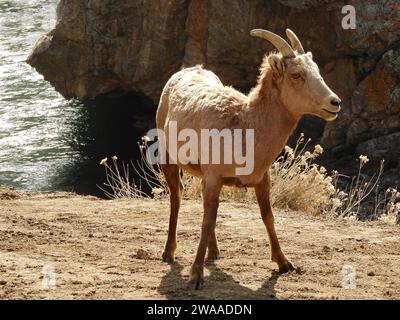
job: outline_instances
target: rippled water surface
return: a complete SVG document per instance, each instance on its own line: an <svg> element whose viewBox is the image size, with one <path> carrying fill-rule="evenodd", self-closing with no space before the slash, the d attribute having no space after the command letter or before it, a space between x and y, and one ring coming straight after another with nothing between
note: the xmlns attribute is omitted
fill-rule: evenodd
<svg viewBox="0 0 400 320"><path fill-rule="evenodd" d="M34 70L25 61L35 43L39 37L50 30L55 23L56 0L20 0L8 1L0 0L0 185L6 185L15 187L19 189L43 191L55 189L59 181L54 181L55 176L73 163L80 153L72 147L68 134L82 106L77 103L66 101Z"/></svg>
<svg viewBox="0 0 400 320"><path fill-rule="evenodd" d="M54 27L57 0L18 0L8 1L0 0L0 185L10 186L20 190L37 191L55 191L62 190L101 195L97 186L105 181L104 168L99 165L100 158L116 155L126 163L139 157L137 142L144 133L154 125L154 105L144 98L133 93L113 93L84 104L74 101L67 101L60 95L33 69L25 61L38 39Z"/></svg>

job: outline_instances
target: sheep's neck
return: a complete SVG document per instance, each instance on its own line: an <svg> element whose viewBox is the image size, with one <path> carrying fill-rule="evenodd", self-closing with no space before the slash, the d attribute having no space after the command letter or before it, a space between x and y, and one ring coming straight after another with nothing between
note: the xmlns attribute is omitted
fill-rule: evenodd
<svg viewBox="0 0 400 320"><path fill-rule="evenodd" d="M284 105L280 97L279 90L275 88L265 91L267 93L263 96L259 96L257 100L251 100L251 95L250 97L248 113L248 121L249 127L253 124L255 131L255 163L260 165L260 170L265 167L268 168L273 162L282 150L296 127L300 119L291 115Z"/></svg>

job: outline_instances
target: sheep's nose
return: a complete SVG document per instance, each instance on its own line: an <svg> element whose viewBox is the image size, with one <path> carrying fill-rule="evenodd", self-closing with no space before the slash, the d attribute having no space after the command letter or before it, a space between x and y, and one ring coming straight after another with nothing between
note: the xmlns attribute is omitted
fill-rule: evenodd
<svg viewBox="0 0 400 320"><path fill-rule="evenodd" d="M339 108L340 108L341 102L342 101L338 98L334 98L332 99L331 100L331 105L336 107Z"/></svg>

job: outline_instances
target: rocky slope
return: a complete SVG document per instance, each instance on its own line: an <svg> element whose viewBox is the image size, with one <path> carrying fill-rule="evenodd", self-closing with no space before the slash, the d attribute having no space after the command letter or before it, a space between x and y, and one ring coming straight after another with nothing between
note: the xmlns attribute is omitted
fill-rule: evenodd
<svg viewBox="0 0 400 320"><path fill-rule="evenodd" d="M150 1L134 0L130 1L114 0L61 0L57 9L58 19L54 29L40 39L28 60L61 94L68 98L88 99L116 90L134 91L143 93L156 103L164 84L171 75L182 67L201 63L218 74L224 82L246 91L255 83L258 66L264 53L272 48L265 42L249 37L249 30L256 27L262 27L283 35L286 27L293 29L300 37L306 49L312 51L327 82L344 99L344 109L339 120L327 125L324 130L322 141L325 147L338 150L349 145L372 155L378 146L382 156L398 160L400 153L391 146L400 144L400 57L400 4L398 0L354 0L350 1L328 0L304 0L300 1L284 0L170 0ZM345 4L351 4L356 8L356 30L344 30L341 23L344 16L341 11Z"/></svg>

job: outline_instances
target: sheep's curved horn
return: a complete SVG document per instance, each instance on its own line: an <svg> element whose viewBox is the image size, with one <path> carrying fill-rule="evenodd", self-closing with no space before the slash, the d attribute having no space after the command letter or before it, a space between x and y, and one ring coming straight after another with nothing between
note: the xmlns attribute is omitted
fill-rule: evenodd
<svg viewBox="0 0 400 320"><path fill-rule="evenodd" d="M295 54L293 50L287 42L282 38L280 36L273 33L269 31L262 29L253 29L255 30L251 30L250 35L254 37L258 37L266 40L272 43L279 51L285 59L286 58L294 58Z"/></svg>
<svg viewBox="0 0 400 320"><path fill-rule="evenodd" d="M303 54L305 53L304 49L299 39L295 33L291 30L290 29L286 29L286 34L288 38L290 41L292 48L298 52L298 53Z"/></svg>

